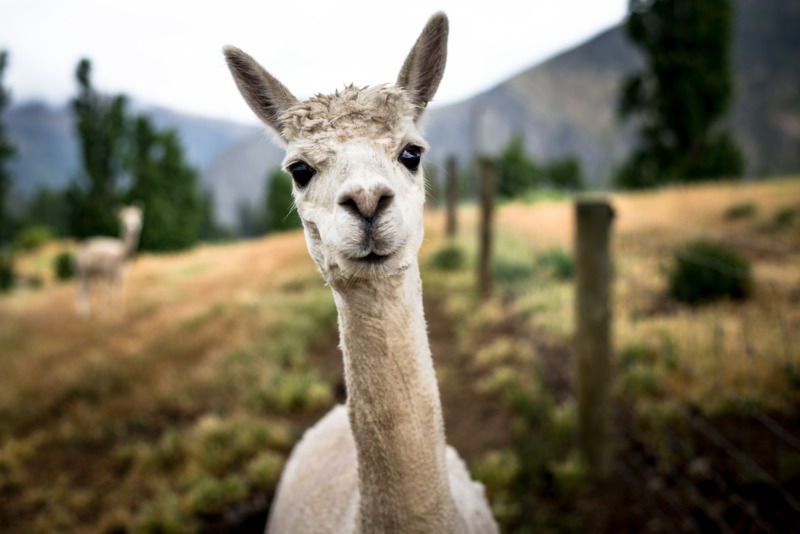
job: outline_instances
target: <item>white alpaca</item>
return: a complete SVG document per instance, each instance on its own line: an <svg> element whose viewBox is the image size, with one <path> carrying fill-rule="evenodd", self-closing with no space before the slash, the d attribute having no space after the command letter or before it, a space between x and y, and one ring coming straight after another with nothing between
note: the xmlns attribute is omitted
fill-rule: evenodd
<svg viewBox="0 0 800 534"><path fill-rule="evenodd" d="M143 209L137 205L120 208L118 215L121 225L121 239L106 237L93 237L82 242L76 254L75 262L76 276L78 280L78 290L76 306L79 315L88 316L90 312L91 288L92 284L105 286L103 291L106 308L115 307L121 311L124 304L124 283L128 267L136 252L142 225Z"/></svg>
<svg viewBox="0 0 800 534"><path fill-rule="evenodd" d="M238 88L257 116L277 131L288 147L284 167L292 174L295 203L303 224L308 250L333 292L338 312L348 398L346 406L337 406L305 434L291 455L280 481L267 528L268 533L497 533L481 484L473 482L455 450L446 446L442 410L427 336L417 255L423 239L424 180L419 156L428 148L416 125L437 88L445 66L448 23L445 14L437 13L429 21L404 63L395 85L383 85L360 89L350 86L340 93L298 101L285 87L242 50L226 46L224 53Z"/></svg>

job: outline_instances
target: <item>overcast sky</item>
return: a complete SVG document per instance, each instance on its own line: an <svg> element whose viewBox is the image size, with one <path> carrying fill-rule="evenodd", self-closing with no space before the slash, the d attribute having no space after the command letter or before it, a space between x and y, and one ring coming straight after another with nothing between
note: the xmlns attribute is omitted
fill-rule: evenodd
<svg viewBox="0 0 800 534"><path fill-rule="evenodd" d="M93 62L93 83L101 92L126 94L137 101L200 115L255 123L255 119L237 92L220 52L223 45L234 44L252 55L301 99L318 92L329 93L351 82L360 85L393 82L406 55L430 15L443 9L450 18L449 56L445 75L434 105L459 101L496 85L511 76L593 36L623 20L628 0L481 0L405 0L396 3L373 0L284 1L252 0L0 0L0 48L9 51L9 64L4 79L15 103L37 98L61 105L77 91L73 73L80 58L87 57Z"/></svg>

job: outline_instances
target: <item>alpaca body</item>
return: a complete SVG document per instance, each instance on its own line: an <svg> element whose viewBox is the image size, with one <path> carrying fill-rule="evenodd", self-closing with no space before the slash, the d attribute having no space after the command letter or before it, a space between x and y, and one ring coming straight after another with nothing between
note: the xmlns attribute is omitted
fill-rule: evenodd
<svg viewBox="0 0 800 534"><path fill-rule="evenodd" d="M135 254L141 229L142 212L141 208L133 206L124 208L118 213L122 227L122 238L100 237L90 238L81 243L75 258L75 269L78 282L78 292L76 306L79 315L89 316L92 286L103 286L102 290L106 308L114 306L120 308L123 304L123 289L128 267Z"/></svg>
<svg viewBox="0 0 800 534"><path fill-rule="evenodd" d="M376 532L388 532L384 530L366 529L360 527L359 505L358 468L356 448L345 405L338 405L306 432L300 442L296 445L286 466L275 499L272 504L267 534L302 532L310 534L330 534ZM482 486L472 481L465 465L454 448L446 446L446 466L450 488L457 511L466 519L462 533L468 534L497 533L497 528L486 504ZM389 532L423 532L430 533L447 532L429 524L413 525L409 522Z"/></svg>
<svg viewBox="0 0 800 534"><path fill-rule="evenodd" d="M307 432L294 450L281 477L267 527L268 534L315 533L437 533L497 533L481 484L471 481L463 461L446 444L442 409L427 336L417 255L423 240L424 177L419 158L428 147L416 125L441 81L446 56L447 18L441 13L431 18L403 65L395 85L381 85L359 89L351 86L333 95L319 95L301 102L245 52L226 46L225 55L238 88L254 112L278 133L287 146L284 168L293 176L293 195L310 254L333 293L339 316L340 339L348 397L346 406L338 406Z"/></svg>

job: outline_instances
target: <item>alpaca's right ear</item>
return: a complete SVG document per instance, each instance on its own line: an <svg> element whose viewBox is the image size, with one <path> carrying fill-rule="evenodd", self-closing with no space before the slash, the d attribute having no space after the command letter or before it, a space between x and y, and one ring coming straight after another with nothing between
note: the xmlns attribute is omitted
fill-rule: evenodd
<svg viewBox="0 0 800 534"><path fill-rule="evenodd" d="M247 103L259 119L272 128L283 138L283 127L279 120L280 115L289 108L298 102L288 89L256 62L253 58L236 47L226 45L223 50L228 66L239 90Z"/></svg>

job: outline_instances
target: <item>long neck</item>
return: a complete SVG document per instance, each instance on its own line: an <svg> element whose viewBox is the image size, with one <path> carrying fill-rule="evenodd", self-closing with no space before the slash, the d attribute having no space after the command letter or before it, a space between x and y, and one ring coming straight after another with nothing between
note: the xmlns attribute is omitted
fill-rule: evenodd
<svg viewBox="0 0 800 534"><path fill-rule="evenodd" d="M357 448L360 500L360 525L362 533L399 532L463 532L449 487L445 462L445 438L441 405L427 336L418 266L414 266L397 277L389 280L361 282L333 291L339 313L341 344L344 355L349 417Z"/></svg>
<svg viewBox="0 0 800 534"><path fill-rule="evenodd" d="M122 234L122 240L124 247L124 259L127 261L132 260L136 254L139 238L139 232L131 230L125 229Z"/></svg>

